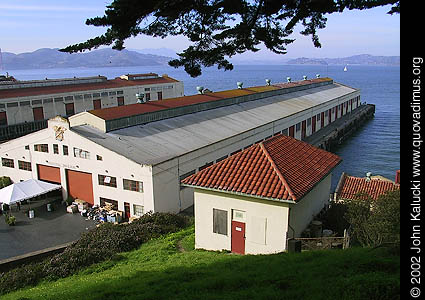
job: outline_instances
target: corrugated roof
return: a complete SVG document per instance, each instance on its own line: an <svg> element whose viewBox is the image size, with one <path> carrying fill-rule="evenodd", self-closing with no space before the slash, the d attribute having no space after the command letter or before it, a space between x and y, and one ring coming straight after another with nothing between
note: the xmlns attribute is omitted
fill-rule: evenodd
<svg viewBox="0 0 425 300"><path fill-rule="evenodd" d="M265 198L298 201L305 195L340 163L341 159L336 155L291 137L279 134L259 144L255 144L249 148L184 179L181 183L196 187L202 187L222 191L233 192Z"/></svg>
<svg viewBox="0 0 425 300"><path fill-rule="evenodd" d="M329 101L352 93L356 89L334 83L332 84L261 99L180 116L161 120L142 125L138 125L116 130L106 133L89 125L75 126L72 130L93 141L140 164L154 165L226 139L236 136L277 120L280 120L293 114L313 108Z"/></svg>
<svg viewBox="0 0 425 300"><path fill-rule="evenodd" d="M354 199L358 193L367 193L372 199L376 200L380 196L384 194L389 191L392 191L400 189L400 185L390 181L377 179L366 180L366 178L361 178L347 175L343 174L341 179L342 181L337 192L337 196L339 200L346 199Z"/></svg>
<svg viewBox="0 0 425 300"><path fill-rule="evenodd" d="M158 84L171 83L178 81L167 76L161 77L148 79L128 80L117 78L103 82L62 85L49 86L41 87L35 87L21 88L1 90L0 95L0 99L34 96L40 96L53 94L66 93L84 92L92 90L98 90L120 88L131 86Z"/></svg>

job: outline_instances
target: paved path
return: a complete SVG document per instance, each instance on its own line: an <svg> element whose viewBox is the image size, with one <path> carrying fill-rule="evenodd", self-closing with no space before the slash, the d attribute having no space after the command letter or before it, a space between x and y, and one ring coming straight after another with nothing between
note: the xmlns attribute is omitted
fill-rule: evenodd
<svg viewBox="0 0 425 300"><path fill-rule="evenodd" d="M11 213L17 218L16 226L10 226L5 223L5 217L3 213L0 217L0 260L55 246L76 240L80 237L81 233L95 227L94 222L83 217L78 214L72 214L66 213L66 207L58 203L53 203L54 210L50 212L47 211L46 204L35 208L35 218L29 219L24 211L28 209L25 204L20 211L16 211L15 207Z"/></svg>

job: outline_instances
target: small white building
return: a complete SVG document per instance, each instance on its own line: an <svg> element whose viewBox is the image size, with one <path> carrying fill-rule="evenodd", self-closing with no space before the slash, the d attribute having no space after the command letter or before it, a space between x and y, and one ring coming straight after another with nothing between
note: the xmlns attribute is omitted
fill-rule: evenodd
<svg viewBox="0 0 425 300"><path fill-rule="evenodd" d="M194 188L195 220L195 247L210 250L227 250L242 254L266 254L286 251L288 238L298 237L316 215L322 210L329 200L332 170L342 161L338 156L287 136L280 134L265 141L250 147L186 178L181 182L186 186Z"/></svg>

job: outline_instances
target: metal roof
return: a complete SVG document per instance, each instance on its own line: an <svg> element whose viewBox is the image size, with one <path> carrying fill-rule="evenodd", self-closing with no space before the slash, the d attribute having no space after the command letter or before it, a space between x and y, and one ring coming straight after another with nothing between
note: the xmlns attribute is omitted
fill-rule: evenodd
<svg viewBox="0 0 425 300"><path fill-rule="evenodd" d="M154 165L182 155L269 123L346 95L356 92L358 90L336 83L284 94L198 112L161 120L143 125L137 125L105 133L88 125L84 125L72 127L73 131L95 142L140 164Z"/></svg>

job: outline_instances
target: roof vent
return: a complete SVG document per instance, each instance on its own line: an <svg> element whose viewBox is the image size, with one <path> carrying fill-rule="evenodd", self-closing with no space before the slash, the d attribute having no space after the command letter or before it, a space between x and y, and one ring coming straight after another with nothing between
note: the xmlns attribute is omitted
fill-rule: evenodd
<svg viewBox="0 0 425 300"><path fill-rule="evenodd" d="M237 85L238 89L242 89L243 85L243 82L237 82Z"/></svg>
<svg viewBox="0 0 425 300"><path fill-rule="evenodd" d="M303 77L303 80L307 80L307 76L305 74Z"/></svg>
<svg viewBox="0 0 425 300"><path fill-rule="evenodd" d="M266 81L266 85L269 86L271 85L271 80L269 79L264 80Z"/></svg>
<svg viewBox="0 0 425 300"><path fill-rule="evenodd" d="M371 172L367 172L366 175L366 181L370 181L371 179L371 174L372 176Z"/></svg>
<svg viewBox="0 0 425 300"><path fill-rule="evenodd" d="M198 94L203 94L204 87L202 86L197 86L196 88L198 92Z"/></svg>
<svg viewBox="0 0 425 300"><path fill-rule="evenodd" d="M316 78L320 78L320 74L316 74Z"/></svg>
<svg viewBox="0 0 425 300"><path fill-rule="evenodd" d="M144 94L140 93L136 93L137 103L146 103L146 100L144 98Z"/></svg>
<svg viewBox="0 0 425 300"><path fill-rule="evenodd" d="M288 83L291 82L291 77L287 77L287 81Z"/></svg>

